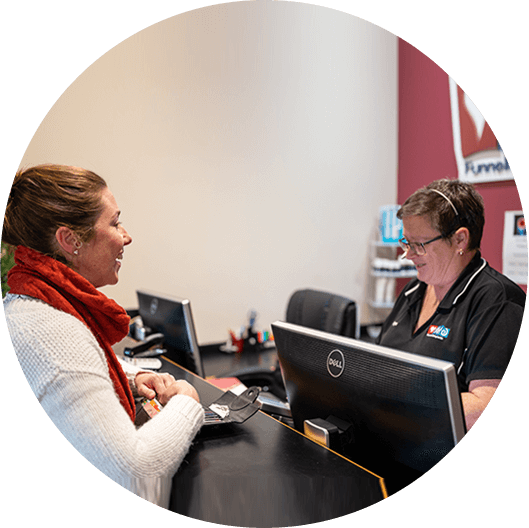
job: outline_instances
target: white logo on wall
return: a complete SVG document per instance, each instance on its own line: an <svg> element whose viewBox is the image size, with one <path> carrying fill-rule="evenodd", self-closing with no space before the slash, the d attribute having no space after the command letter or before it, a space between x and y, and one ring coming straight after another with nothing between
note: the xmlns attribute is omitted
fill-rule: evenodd
<svg viewBox="0 0 529 528"><path fill-rule="evenodd" d="M328 355L327 362L327 369L330 375L336 378L342 375L344 371L345 366L345 362L343 353L339 350L335 349Z"/></svg>
<svg viewBox="0 0 529 528"><path fill-rule="evenodd" d="M479 110L465 92L450 78L450 98L454 147L454 151L460 180L475 183L514 179L509 164L495 136L487 122Z"/></svg>

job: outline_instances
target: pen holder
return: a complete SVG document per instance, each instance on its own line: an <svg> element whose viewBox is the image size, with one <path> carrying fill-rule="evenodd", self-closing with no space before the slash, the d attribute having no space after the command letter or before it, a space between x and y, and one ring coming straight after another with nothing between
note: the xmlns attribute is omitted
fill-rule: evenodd
<svg viewBox="0 0 529 528"><path fill-rule="evenodd" d="M274 346L274 342L273 335L268 331L254 331L253 327L251 326L245 329L241 329L240 333L237 335L231 329L229 332L229 336L227 342L221 345L220 348L221 352L230 353L255 352Z"/></svg>

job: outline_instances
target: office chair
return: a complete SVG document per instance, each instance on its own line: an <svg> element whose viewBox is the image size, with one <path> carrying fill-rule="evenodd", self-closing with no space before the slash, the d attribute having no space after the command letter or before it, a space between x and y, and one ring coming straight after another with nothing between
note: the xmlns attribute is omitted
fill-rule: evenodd
<svg viewBox="0 0 529 528"><path fill-rule="evenodd" d="M307 289L294 291L289 300L286 313L286 322L295 324L339 335L358 338L360 334L360 328L358 310L355 302L347 298L326 292ZM246 385L266 386L268 390L260 394L259 399L265 412L285 417L291 416L290 409L286 400L286 392L283 382L278 361L275 370L264 370L256 367L230 374Z"/></svg>
<svg viewBox="0 0 529 528"><path fill-rule="evenodd" d="M347 337L360 338L360 320L356 303L350 299L327 292L308 289L296 290L291 296L286 311L286 322L296 324L318 330Z"/></svg>

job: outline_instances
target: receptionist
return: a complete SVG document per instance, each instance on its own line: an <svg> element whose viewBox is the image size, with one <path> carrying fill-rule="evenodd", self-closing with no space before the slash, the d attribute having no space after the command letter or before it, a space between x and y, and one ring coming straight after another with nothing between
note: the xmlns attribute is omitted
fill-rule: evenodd
<svg viewBox="0 0 529 528"><path fill-rule="evenodd" d="M520 287L503 275L490 267L479 251L484 223L484 200L471 184L446 179L435 181L411 194L396 214L403 221L403 237L399 242L406 258L412 260L417 270L417 277L409 282L399 296L389 316L384 323L378 341L382 345L455 363L467 429L471 428L494 394L504 374L512 355L521 325L526 295Z"/></svg>

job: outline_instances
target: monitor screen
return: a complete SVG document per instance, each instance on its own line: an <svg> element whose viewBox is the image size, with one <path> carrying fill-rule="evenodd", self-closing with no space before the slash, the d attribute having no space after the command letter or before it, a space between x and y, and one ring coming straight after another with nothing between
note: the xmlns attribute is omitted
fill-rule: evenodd
<svg viewBox="0 0 529 528"><path fill-rule="evenodd" d="M204 378L204 371L197 339L189 300L138 289L137 294L139 306L139 313L145 327L149 329L151 333L162 333L164 337L164 346L167 350L166 356L180 365L198 375Z"/></svg>
<svg viewBox="0 0 529 528"><path fill-rule="evenodd" d="M349 426L347 437L351 441L344 447L342 454L382 476L386 470L395 471L399 468L408 468L418 476L427 471L447 454L465 434L462 406L453 364L439 360L399 351L355 339L322 332L283 322L275 322L272 326L282 373L295 427L303 433L305 420L336 418Z"/></svg>

